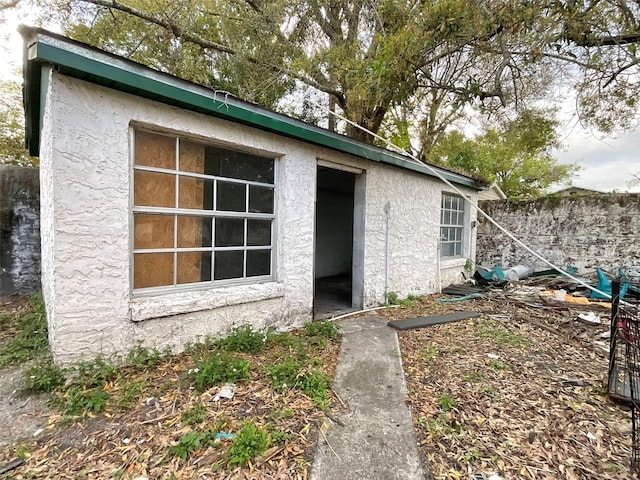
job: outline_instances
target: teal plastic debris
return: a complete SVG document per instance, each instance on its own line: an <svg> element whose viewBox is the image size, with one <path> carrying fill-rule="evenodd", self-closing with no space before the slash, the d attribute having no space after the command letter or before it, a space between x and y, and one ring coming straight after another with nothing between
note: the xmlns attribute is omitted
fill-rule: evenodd
<svg viewBox="0 0 640 480"><path fill-rule="evenodd" d="M603 270L598 267L596 271L598 282L596 289L604 293L609 295L607 296L603 295L595 291L591 291L590 297L593 299L600 299L609 300L611 299L612 291L611 283L605 274ZM629 283L627 283L624 279L623 269L619 269L619 273L624 281L621 283L620 292L620 299L623 299L629 287Z"/></svg>
<svg viewBox="0 0 640 480"><path fill-rule="evenodd" d="M473 293L468 295L460 297L452 298L441 298L437 299L438 304L439 303L453 303L467 300L477 298L484 298L484 295L480 293Z"/></svg>

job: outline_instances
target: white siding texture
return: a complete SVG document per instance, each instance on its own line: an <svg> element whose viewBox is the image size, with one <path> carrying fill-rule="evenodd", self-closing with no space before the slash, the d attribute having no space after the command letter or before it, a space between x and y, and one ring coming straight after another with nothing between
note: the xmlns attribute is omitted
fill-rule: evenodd
<svg viewBox="0 0 640 480"><path fill-rule="evenodd" d="M63 363L92 358L98 354L125 353L138 342L159 348L170 347L177 351L200 336L221 334L235 325L251 324L258 329L271 326L286 330L312 320L315 176L318 157L364 169L366 178L364 281L364 307L383 301L385 278L385 203L391 205L389 289L401 295L431 293L438 290L437 238L439 231L441 193L444 185L433 178L374 163L237 124L179 109L51 72L48 88L41 146L42 281L48 317L50 341L56 361ZM132 296L130 273L131 191L130 126L141 125L276 157L276 281L247 285L231 285L147 296ZM442 284L458 281L470 246L465 242L465 258L443 262Z"/></svg>

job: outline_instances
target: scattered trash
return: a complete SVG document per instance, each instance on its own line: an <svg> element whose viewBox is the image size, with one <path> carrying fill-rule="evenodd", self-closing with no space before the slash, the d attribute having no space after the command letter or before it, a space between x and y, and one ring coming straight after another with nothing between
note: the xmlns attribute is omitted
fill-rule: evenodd
<svg viewBox="0 0 640 480"><path fill-rule="evenodd" d="M588 385L587 383L582 380L576 379L565 379L567 380L562 380L562 384L563 386L584 387Z"/></svg>
<svg viewBox="0 0 640 480"><path fill-rule="evenodd" d="M487 357L494 360L498 360L500 357L499 355L491 353L489 353L488 352Z"/></svg>
<svg viewBox="0 0 640 480"><path fill-rule="evenodd" d="M566 300L567 291L563 289L558 289L560 290L555 290L554 295L556 300L565 302L564 301Z"/></svg>
<svg viewBox="0 0 640 480"><path fill-rule="evenodd" d="M609 339L611 336L611 332L608 330L601 333L600 332L599 338L604 339Z"/></svg>
<svg viewBox="0 0 640 480"><path fill-rule="evenodd" d="M587 432L586 436L587 436L588 439L592 441L596 441L597 439L597 437L593 434L591 432Z"/></svg>
<svg viewBox="0 0 640 480"><path fill-rule="evenodd" d="M2 467L0 467L0 475L1 475L15 469L24 463L23 459L18 458L9 462Z"/></svg>
<svg viewBox="0 0 640 480"><path fill-rule="evenodd" d="M533 270L524 265L517 265L504 270L504 274L508 280L513 281L517 281L521 280L530 276Z"/></svg>
<svg viewBox="0 0 640 480"><path fill-rule="evenodd" d="M591 324L597 325L601 324L601 322L600 315L596 314L593 312L587 312L589 313L584 313L578 314L578 319L586 323Z"/></svg>
<svg viewBox="0 0 640 480"><path fill-rule="evenodd" d="M155 397L148 397L149 398L146 398L145 402L148 406L149 405L153 403L155 403L159 400Z"/></svg>
<svg viewBox="0 0 640 480"><path fill-rule="evenodd" d="M496 474L492 475L491 475L488 480L504 480L498 475L494 475Z"/></svg>
<svg viewBox="0 0 640 480"><path fill-rule="evenodd" d="M235 434L231 433L216 433L215 436L216 439L229 439L234 438Z"/></svg>
<svg viewBox="0 0 640 480"><path fill-rule="evenodd" d="M34 437L35 437L42 433L45 430L42 428L38 428L34 433Z"/></svg>
<svg viewBox="0 0 640 480"><path fill-rule="evenodd" d="M130 439L128 438L124 438L122 441L123 444L128 445L130 443Z"/></svg>
<svg viewBox="0 0 640 480"><path fill-rule="evenodd" d="M212 400L216 402L223 398L231 400L234 396L236 388L236 385L232 383L227 383L221 387L220 391L215 396Z"/></svg>

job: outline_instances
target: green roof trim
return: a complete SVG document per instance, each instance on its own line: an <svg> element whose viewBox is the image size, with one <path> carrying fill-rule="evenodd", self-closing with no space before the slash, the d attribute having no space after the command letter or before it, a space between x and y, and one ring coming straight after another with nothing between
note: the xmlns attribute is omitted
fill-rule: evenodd
<svg viewBox="0 0 640 480"><path fill-rule="evenodd" d="M26 143L31 155L38 156L45 98L48 68L53 67L62 74L174 106L224 119L359 157L436 177L429 169L400 154L358 141L336 133L263 108L236 98L155 70L123 58L44 30L21 26L20 31L25 41L24 72L24 97L26 124ZM478 190L484 188L469 177L436 167L432 167L450 182Z"/></svg>

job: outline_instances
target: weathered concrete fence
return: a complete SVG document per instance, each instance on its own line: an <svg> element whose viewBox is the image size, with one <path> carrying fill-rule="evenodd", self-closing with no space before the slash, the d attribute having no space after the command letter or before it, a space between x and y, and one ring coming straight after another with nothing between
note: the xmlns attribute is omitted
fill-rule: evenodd
<svg viewBox="0 0 640 480"><path fill-rule="evenodd" d="M582 272L600 267L613 273L619 266L640 265L640 194L595 194L582 196L558 197L548 197L536 200L518 201L507 200L481 202L481 207L499 223L527 245L560 267L576 266ZM523 264L536 268L547 268L545 264L524 250L479 214L477 253L477 264L509 266Z"/></svg>
<svg viewBox="0 0 640 480"><path fill-rule="evenodd" d="M40 202L39 169L13 166L0 166L0 295L8 295L16 293L25 294L32 293L40 289L40 221L39 216Z"/></svg>

